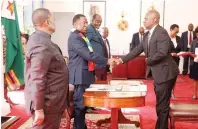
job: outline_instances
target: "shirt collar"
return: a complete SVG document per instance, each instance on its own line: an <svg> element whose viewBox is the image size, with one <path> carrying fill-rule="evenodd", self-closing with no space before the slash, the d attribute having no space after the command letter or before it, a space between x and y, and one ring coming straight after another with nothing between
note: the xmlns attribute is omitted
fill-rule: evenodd
<svg viewBox="0 0 198 129"><path fill-rule="evenodd" d="M51 35L41 30L36 29L35 32L35 33L45 36L49 38L51 38Z"/></svg>
<svg viewBox="0 0 198 129"><path fill-rule="evenodd" d="M151 30L150 28L149 32L151 36L153 32L157 25L155 25Z"/></svg>

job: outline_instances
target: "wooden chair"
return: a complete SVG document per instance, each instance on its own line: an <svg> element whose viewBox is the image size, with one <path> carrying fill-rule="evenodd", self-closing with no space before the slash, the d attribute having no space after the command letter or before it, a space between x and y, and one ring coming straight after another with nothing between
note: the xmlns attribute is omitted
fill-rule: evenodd
<svg viewBox="0 0 198 129"><path fill-rule="evenodd" d="M175 122L178 121L197 121L198 123L198 104L192 104L176 103L171 103L170 106L170 114L169 112L170 117L171 129L175 129Z"/></svg>

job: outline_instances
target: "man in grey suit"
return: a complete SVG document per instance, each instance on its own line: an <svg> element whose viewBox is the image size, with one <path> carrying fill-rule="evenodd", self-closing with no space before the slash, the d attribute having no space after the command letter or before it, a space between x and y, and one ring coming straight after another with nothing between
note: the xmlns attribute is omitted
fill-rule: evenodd
<svg viewBox="0 0 198 129"><path fill-rule="evenodd" d="M166 30L159 25L159 21L160 17L159 13L157 11L153 10L148 12L145 17L144 24L145 28L149 30L145 35L141 44L138 45L138 46L125 56L120 59L117 59L117 64L124 63L134 58L144 52L147 58L146 57L147 70L146 75L148 76L151 71L154 81L154 89L156 96L156 111L158 119L157 120L155 129L168 129L168 123L169 109L171 93L172 89L175 84L178 73L179 75L179 70L177 65L174 61L171 56L169 42L170 44L170 39L168 34Z"/></svg>
<svg viewBox="0 0 198 129"><path fill-rule="evenodd" d="M106 58L108 58L108 52L105 44L103 40L101 34L100 36L99 29L101 25L102 21L102 20L101 16L98 14L94 14L92 18L92 23L88 25L86 32L86 35L89 40L91 43L95 52ZM99 80L107 80L107 77L103 78L104 77L100 76L106 73L106 67L103 67L98 64L95 68L96 68L95 71L95 75L98 81Z"/></svg>
<svg viewBox="0 0 198 129"><path fill-rule="evenodd" d="M55 32L54 18L51 12L48 9L40 8L33 12L32 19L34 25L36 29L34 33L30 37L27 44L27 52L25 58L26 65L25 68L25 91L24 89L25 98L26 110L33 115L33 124L32 129L58 129L59 127L62 115L65 110L69 105L68 98L68 89L69 91L68 82L68 71L67 66L61 53L58 46L51 42L51 34Z"/></svg>
<svg viewBox="0 0 198 129"><path fill-rule="evenodd" d="M81 14L76 14L73 19L73 23L75 23L75 26L76 30L70 34L68 41L68 45L69 63L68 68L69 66L69 83L73 85L74 85L74 111L75 109L74 118L74 129L85 129L87 128L85 124L85 108L83 99L83 95L85 91L90 85L94 83L94 70L89 68L91 63L89 62L94 62L103 66L107 66L106 65L111 63L111 59L108 60L107 58L101 56L97 53L94 51L92 51L92 47L91 44L86 37L85 34L87 27L87 20L85 16ZM95 67L92 64L93 68Z"/></svg>

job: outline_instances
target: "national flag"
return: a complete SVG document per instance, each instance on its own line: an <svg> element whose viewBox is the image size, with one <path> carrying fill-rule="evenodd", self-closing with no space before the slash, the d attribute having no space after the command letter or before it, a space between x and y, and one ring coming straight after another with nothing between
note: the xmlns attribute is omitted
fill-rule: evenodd
<svg viewBox="0 0 198 129"><path fill-rule="evenodd" d="M17 12L16 8L16 4L14 0L4 0L2 1L1 10L1 22L3 29L4 27L5 32L6 40L5 38L6 44L6 53L5 72L5 82L8 86L10 90L14 90L18 88L20 86L24 84L24 60L22 48L22 44L21 39L19 26Z"/></svg>

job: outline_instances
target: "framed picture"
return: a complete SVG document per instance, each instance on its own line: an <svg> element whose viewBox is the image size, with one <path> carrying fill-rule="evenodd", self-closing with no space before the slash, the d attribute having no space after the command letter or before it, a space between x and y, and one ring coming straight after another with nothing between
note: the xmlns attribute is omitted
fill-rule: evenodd
<svg viewBox="0 0 198 129"><path fill-rule="evenodd" d="M88 23L91 23L92 17L94 14L100 14L102 18L102 22L101 27L105 27L106 23L106 1L94 1L84 0L83 3L83 14L87 17Z"/></svg>
<svg viewBox="0 0 198 129"><path fill-rule="evenodd" d="M160 25L163 26L164 26L164 0L154 0L156 1L148 0L141 0L141 8L140 6L141 10L141 24L139 25L143 26L144 16L145 18L146 13L150 10L155 10L159 12L160 14Z"/></svg>

